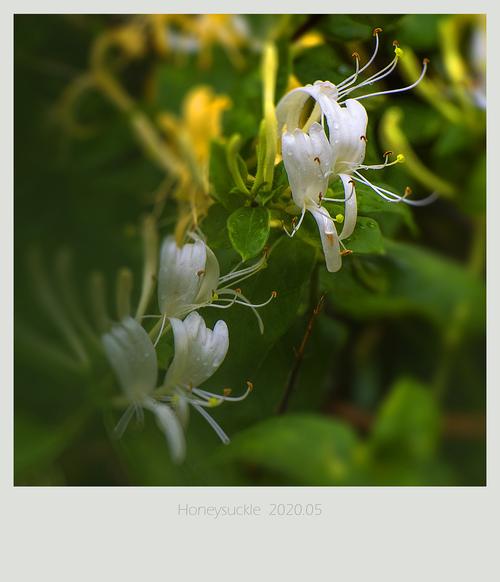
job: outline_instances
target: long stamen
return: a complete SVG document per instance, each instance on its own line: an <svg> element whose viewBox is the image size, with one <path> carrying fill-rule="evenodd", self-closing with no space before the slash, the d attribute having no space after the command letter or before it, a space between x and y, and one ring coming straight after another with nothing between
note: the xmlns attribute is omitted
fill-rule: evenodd
<svg viewBox="0 0 500 582"><path fill-rule="evenodd" d="M293 237L300 227L304 218L306 210L306 209L305 205L301 213L300 218L298 222L294 227L291 233L286 228L283 223L283 228L288 236L291 238Z"/></svg>
<svg viewBox="0 0 500 582"><path fill-rule="evenodd" d="M383 198L390 202L396 203L403 202L412 206L424 206L429 204L439 197L439 193L434 192L425 198L418 200L411 200L407 198L408 194L406 192L404 196L397 195L397 194L379 186L373 184L363 176L356 172L358 178L351 176L355 180L361 182L370 187Z"/></svg>
<svg viewBox="0 0 500 582"><path fill-rule="evenodd" d="M130 404L127 408L120 418L120 419L113 430L113 436L116 438L121 438L123 435L135 411L135 404Z"/></svg>
<svg viewBox="0 0 500 582"><path fill-rule="evenodd" d="M336 88L345 88L355 82L359 74L365 70L371 65L375 58L378 52L379 46L379 39L378 34L383 30L380 28L375 28L373 32L373 36L375 36L375 46L373 54L369 60L362 68L358 70L352 75L339 84ZM357 60L357 67L359 67L359 57ZM353 53L356 55L358 53Z"/></svg>
<svg viewBox="0 0 500 582"><path fill-rule="evenodd" d="M397 65L398 59L397 54L394 58L387 66L364 81L355 86L343 91L339 92L339 98L343 98L347 95L356 90L364 86L373 84L381 80L389 75L393 72Z"/></svg>
<svg viewBox="0 0 500 582"><path fill-rule="evenodd" d="M201 389L193 388L192 392L201 397L209 398L210 399L215 398L219 400L226 401L230 401L234 402L243 400L249 395L253 388L252 384L248 382L246 391L242 395L238 397L234 397L227 395L220 395L209 392Z"/></svg>
<svg viewBox="0 0 500 582"><path fill-rule="evenodd" d="M372 93L360 96L354 98L359 101L359 100L375 96L391 94L395 93L404 92L410 90L419 84L422 80L426 73L428 67L429 59L425 58L423 61L423 65L422 70L420 75L416 81L410 85L402 88ZM339 102L340 105L344 102Z"/></svg>
<svg viewBox="0 0 500 582"><path fill-rule="evenodd" d="M193 407L204 417L219 437L224 444L229 444L230 440L227 435L216 421L200 406L194 403L193 402Z"/></svg>
<svg viewBox="0 0 500 582"><path fill-rule="evenodd" d="M154 347L156 347L159 341L162 336L166 321L167 317L166 315L163 315L163 317L159 333L156 340L155 339Z"/></svg>
<svg viewBox="0 0 500 582"><path fill-rule="evenodd" d="M250 303L247 298L244 302L238 300L238 297L244 297L241 295L241 291L237 290L226 289L221 292L227 294L234 293L234 298L230 300L231 299L219 299L219 301L230 302L244 305L249 307L258 308L263 307L269 304L273 299L277 297L277 292L272 290L270 298L264 302L260 304L254 304Z"/></svg>
<svg viewBox="0 0 500 582"><path fill-rule="evenodd" d="M242 264L241 262L233 269L225 275L219 278L219 283L224 283L232 280L246 274L252 274L257 271L260 270L267 260L267 256L263 255L258 261L248 267L238 270L237 271L237 267Z"/></svg>

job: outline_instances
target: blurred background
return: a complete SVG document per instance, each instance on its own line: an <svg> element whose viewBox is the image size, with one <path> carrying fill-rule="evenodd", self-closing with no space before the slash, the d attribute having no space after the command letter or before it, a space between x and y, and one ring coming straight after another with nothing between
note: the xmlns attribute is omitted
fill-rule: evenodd
<svg viewBox="0 0 500 582"><path fill-rule="evenodd" d="M485 430L485 160L485 18L480 15L135 15L15 15L15 485L482 485L486 484ZM383 28L375 72L392 59L394 38L405 52L396 72L383 82L386 89L405 86L417 78L424 56L430 59L429 75L413 92L363 101L369 113L367 163L376 163L386 149L405 154L406 162L384 172L382 181L398 192L410 184L419 197L437 189L441 197L429 207L410 209L382 203L374 194L360 190L360 214L378 221L382 235L380 246L346 256L341 272L332 275L312 266L314 255L303 241L286 239L254 284L254 292L278 288L286 303L271 305L262 311L267 333L262 341L252 316L237 307L224 313L231 332L231 352L209 387L242 386L250 378L256 389L244 403L219 407L213 414L232 438L231 446L223 447L206 423L193 415L188 430L188 458L181 467L171 464L164 438L149 416L142 427L134 422L120 441L110 435L120 413L111 403L120 390L91 331L96 293L112 304L117 270L126 265L135 274L134 298L138 298L143 264L142 220L159 207L159 235L171 232L182 215L183 193L192 187L192 174L183 165L185 143L201 169L209 165L210 139L240 134L243 159L251 168L262 110L261 59L263 44L271 39L278 49L277 99L289 88L321 79L337 83L352 73L354 50L365 63L373 51L373 28ZM205 232L222 261L229 252L218 221L225 217L210 209ZM324 296L324 306L305 338L318 296ZM294 386L284 411L279 406L291 382ZM302 360L297 363L297 349L306 338Z"/></svg>

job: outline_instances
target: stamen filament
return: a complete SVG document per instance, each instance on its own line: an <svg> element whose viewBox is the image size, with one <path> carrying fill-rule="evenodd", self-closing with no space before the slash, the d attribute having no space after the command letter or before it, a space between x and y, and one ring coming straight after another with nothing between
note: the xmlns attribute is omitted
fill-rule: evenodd
<svg viewBox="0 0 500 582"><path fill-rule="evenodd" d="M379 39L378 34L381 29L375 29L373 33L375 37L375 48L373 54L369 60L362 68L358 70L352 75L339 84L337 87L339 90L341 87L345 88L349 86L354 82L355 82L359 74L365 70L371 65L375 58L378 52L379 46ZM359 59L357 59L357 66L359 66Z"/></svg>
<svg viewBox="0 0 500 582"><path fill-rule="evenodd" d="M359 100L375 96L391 94L395 93L404 92L410 90L419 84L422 80L426 73L428 65L428 59L424 59L423 64L422 70L420 75L416 81L410 85L402 88L372 93L360 96L354 98L359 101ZM340 105L344 102L339 102Z"/></svg>
<svg viewBox="0 0 500 582"><path fill-rule="evenodd" d="M224 444L229 444L230 440L227 435L216 421L200 406L192 402L193 407L204 417L219 437Z"/></svg>

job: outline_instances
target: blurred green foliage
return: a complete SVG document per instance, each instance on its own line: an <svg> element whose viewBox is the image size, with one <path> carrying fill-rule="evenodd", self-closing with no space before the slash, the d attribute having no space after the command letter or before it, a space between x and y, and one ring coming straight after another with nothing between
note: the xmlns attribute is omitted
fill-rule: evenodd
<svg viewBox="0 0 500 582"><path fill-rule="evenodd" d="M137 142L128 117L96 91L85 93L78 102L78 116L86 131L80 134L67 130L59 104L68 86L88 69L91 50L101 34L128 21L126 16L15 16L15 484L24 485L484 485L486 481L485 438L485 115L470 102L454 124L415 91L365 103L369 112L367 163L378 163L384 150L379 132L389 107L402 110L401 129L424 167L451 184L456 194L422 209L385 203L368 188L358 187L359 221L346 245L353 253L343 258L343 269L334 275L325 271L316 226L309 215L294 240L282 236L281 223L290 224L290 217L274 203L287 197L287 180L282 164L276 165L273 183L251 203L231 174L223 141L212 142L210 164L211 194L215 200L201 226L224 271L271 246L268 266L243 284L244 294L258 304L275 291L278 298L260 311L266 331L262 336L252 312L237 305L223 313L231 333L228 358L209 383L214 390L228 386L237 391L249 379L256 388L243 403L222 405L213 412L233 440L224 448L202 418L192 415L187 436L189 453L183 466L172 465L162 434L147 414L143 426L133 422L119 442L110 435L121 412L111 404L118 391L110 369L87 327L93 326L90 277L96 271L103 273L103 300L112 305L117 269L127 265L134 275L133 301L137 301L142 273L141 218L149 212L166 175ZM447 40L441 33L441 22L461 15L257 15L247 18L253 44L242 49L244 66L236 67L222 47L214 47L211 65L201 68L194 53L178 59L152 52L123 66L123 81L141 111L152 117L166 110L180 116L185 93L203 83L229 96L233 105L223 115L223 136L239 134L241 141L239 168L250 187L246 171L255 171L255 141L263 114L259 42L273 34L278 48L277 100L284 93L291 73L303 84L324 78L336 83L352 73L354 49L365 59L371 54L373 27L384 28L378 62L390 61L393 37L432 63L430 77L446 89L442 98L461 108L443 56ZM276 414L314 310L324 295L323 311L313 323L286 413ZM392 190L422 187L410 164L384 170L381 180ZM176 204L168 198L160 225L161 236L173 231L177 218ZM76 337L54 315L60 307L78 321ZM463 62L472 69L469 50L472 20L463 37ZM160 344L160 367L164 369L173 349L167 339ZM299 44L311 33L324 35L322 45ZM384 81L388 89L407 84L397 73ZM221 314L207 308L201 313L211 325ZM332 197L339 197L339 183L332 185ZM343 207L326 204L334 216Z"/></svg>

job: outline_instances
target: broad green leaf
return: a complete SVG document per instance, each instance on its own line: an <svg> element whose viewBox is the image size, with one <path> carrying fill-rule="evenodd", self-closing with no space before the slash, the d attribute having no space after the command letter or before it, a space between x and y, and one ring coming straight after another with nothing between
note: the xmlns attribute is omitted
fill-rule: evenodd
<svg viewBox="0 0 500 582"><path fill-rule="evenodd" d="M357 254L382 254L384 251L384 240L382 237L378 223L374 219L366 217L359 216L357 220L355 229L352 235L344 241L346 248Z"/></svg>
<svg viewBox="0 0 500 582"><path fill-rule="evenodd" d="M435 454L440 428L440 416L436 399L428 387L411 378L402 378L393 386L378 413L370 438L370 445L374 454L382 456L410 458L416 460L425 460L431 458Z"/></svg>
<svg viewBox="0 0 500 582"><path fill-rule="evenodd" d="M315 262L316 251L296 238L281 237L273 247L267 261L267 266L252 277L238 284L243 294L253 303L262 303L269 299L272 292L276 291L276 297L265 307L257 308L264 325L264 334L260 333L258 322L255 315L250 308L236 305L225 311L223 317L229 328L229 350L226 359L215 375L208 381L206 389L217 391L228 386L237 394L245 389L245 381L249 380L254 383L254 390L245 401L238 403L227 403L214 410L214 415L230 433L240 429L243 423L253 422L272 412L278 401L289 368L287 363L280 375L280 379L275 382L265 377L266 382L259 381L258 373L260 368L271 349L300 317L302 302L306 294ZM221 317L221 310L207 308L201 312L207 323L211 324ZM270 389L275 394L269 399ZM221 272L226 272L224 265Z"/></svg>
<svg viewBox="0 0 500 582"><path fill-rule="evenodd" d="M485 289L483 283L458 264L424 249L412 245L385 240L387 254L382 257L346 257L341 270L333 276L322 272L322 286L330 292L330 298L335 308L357 319L368 319L406 314L417 314L428 318L437 325L446 326L454 315L459 304L466 304L468 312L464 325L468 329L479 331L483 329L485 314ZM357 261L363 261L362 267L357 267ZM365 272L360 275L360 268Z"/></svg>
<svg viewBox="0 0 500 582"><path fill-rule="evenodd" d="M201 229L207 238L207 242L210 247L214 249L223 248L231 248L232 246L228 234L226 226L229 213L227 209L221 204L214 204L209 208L208 212L201 225Z"/></svg>
<svg viewBox="0 0 500 582"><path fill-rule="evenodd" d="M268 470L271 474L279 474L285 477L287 483L303 485L342 485L353 483L357 470L357 459L358 441L356 436L348 426L341 423L318 415L306 414L290 414L271 418L241 432L234 437L231 444L218 456L225 461L235 461Z"/></svg>
<svg viewBox="0 0 500 582"><path fill-rule="evenodd" d="M234 211L229 217L227 221L227 226L229 237L234 248L241 256L244 261L256 256L264 247L268 239L270 227L269 220L269 213L267 209L260 207L243 207Z"/></svg>

